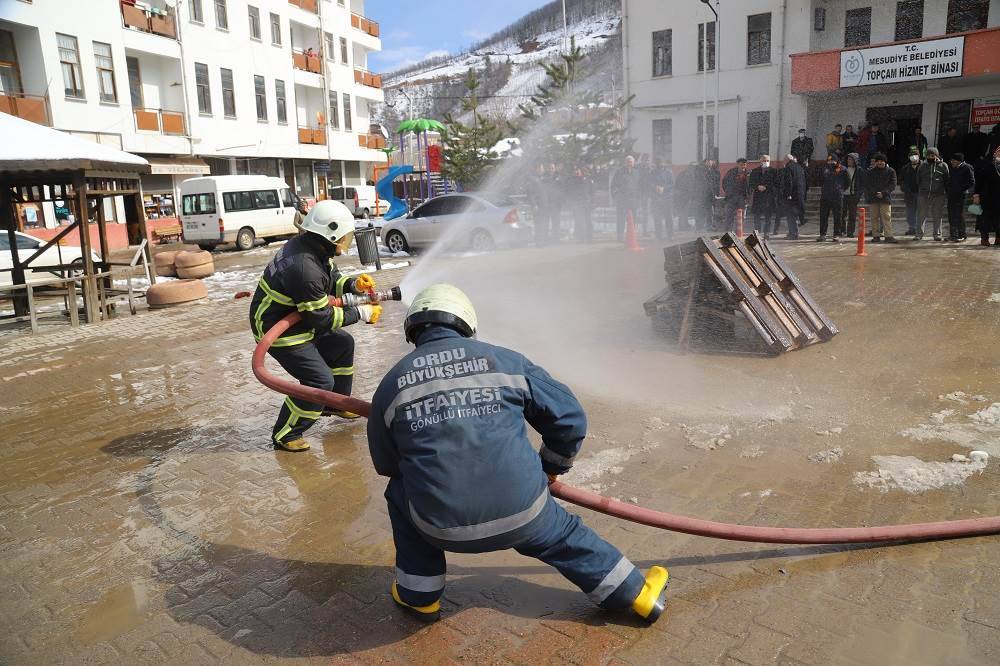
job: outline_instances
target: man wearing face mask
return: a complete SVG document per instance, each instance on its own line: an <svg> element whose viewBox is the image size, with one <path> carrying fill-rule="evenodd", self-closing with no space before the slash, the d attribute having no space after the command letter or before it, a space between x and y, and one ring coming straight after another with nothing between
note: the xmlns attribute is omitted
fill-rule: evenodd
<svg viewBox="0 0 1000 666"><path fill-rule="evenodd" d="M989 234L994 232L994 249L1000 249L1000 147L996 147L990 162L982 166L976 176L975 193L973 197L973 203L981 206L982 211L978 218L977 226L981 236L981 245L989 246Z"/></svg>
<svg viewBox="0 0 1000 666"><path fill-rule="evenodd" d="M900 186L904 196L907 222L907 235L914 236L917 232L918 199L919 193L918 173L921 162L920 156L916 148L912 148L909 155L907 164L899 171Z"/></svg>
<svg viewBox="0 0 1000 666"><path fill-rule="evenodd" d="M929 216L933 224L934 241L942 241L942 220L946 207L946 185L949 179L949 169L947 164L942 161L937 148L932 147L927 149L927 160L919 166L917 174L918 184L918 205L916 233L913 240L922 240L925 224Z"/></svg>
<svg viewBox="0 0 1000 666"><path fill-rule="evenodd" d="M760 165L750 172L749 183L753 201L752 206L754 221L754 228L762 233L767 239L772 231L771 226L780 193L780 183L778 171L771 167L769 156L765 154L760 156Z"/></svg>

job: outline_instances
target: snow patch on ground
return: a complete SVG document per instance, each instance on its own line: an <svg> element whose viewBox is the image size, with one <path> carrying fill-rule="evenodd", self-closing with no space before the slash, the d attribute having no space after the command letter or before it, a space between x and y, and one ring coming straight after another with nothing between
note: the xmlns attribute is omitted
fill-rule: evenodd
<svg viewBox="0 0 1000 666"><path fill-rule="evenodd" d="M924 461L912 456L892 456L873 456L872 460L878 467L877 471L859 472L855 474L854 480L857 485L877 489L884 493L896 489L912 494L960 485L972 475L982 471L987 465L980 463Z"/></svg>
<svg viewBox="0 0 1000 666"><path fill-rule="evenodd" d="M815 463L832 463L840 461L844 455L843 447L836 447L828 450L818 452L809 456L808 461Z"/></svg>
<svg viewBox="0 0 1000 666"><path fill-rule="evenodd" d="M685 425L681 426L690 445L703 450L713 450L723 447L730 440L732 436L728 425L720 424L705 423L691 426Z"/></svg>
<svg viewBox="0 0 1000 666"><path fill-rule="evenodd" d="M576 461L570 471L559 478L568 484L596 492L604 492L607 488L607 483L600 483L596 481L606 474L616 475L621 474L624 470L623 464L635 455L648 452L657 447L656 443L640 446L627 446L610 448L597 451L584 459ZM613 440L604 440L613 444Z"/></svg>
<svg viewBox="0 0 1000 666"><path fill-rule="evenodd" d="M995 303L1000 303L1000 293L993 293L987 300L988 302Z"/></svg>
<svg viewBox="0 0 1000 666"><path fill-rule="evenodd" d="M923 442L935 441L952 443L960 445L964 448L984 450L994 456L1000 455L1000 403L995 402L973 413L965 415L964 420L955 420L957 409L946 409L930 415L930 423L921 424L902 430L901 435ZM960 392L956 392L940 399L967 404L968 400L978 402L987 401L983 396L973 396Z"/></svg>
<svg viewBox="0 0 1000 666"><path fill-rule="evenodd" d="M371 273L376 271L376 267L373 265L369 266L363 266L343 269L341 272L343 276L352 276L364 273ZM402 268L409 266L411 262L398 262L396 263L382 263L382 271Z"/></svg>

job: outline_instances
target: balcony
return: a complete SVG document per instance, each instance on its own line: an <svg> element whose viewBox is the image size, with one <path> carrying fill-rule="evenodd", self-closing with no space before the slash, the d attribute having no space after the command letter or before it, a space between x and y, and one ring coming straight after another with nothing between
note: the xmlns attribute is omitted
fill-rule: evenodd
<svg viewBox="0 0 1000 666"><path fill-rule="evenodd" d="M120 5L124 26L143 32L160 35L172 39L177 38L175 19L173 13L167 9L159 9L152 7L145 9L136 6L133 0L120 0Z"/></svg>
<svg viewBox="0 0 1000 666"><path fill-rule="evenodd" d="M386 141L384 137L378 134L360 134L358 137L358 142L360 147L376 150L382 149L386 147Z"/></svg>
<svg viewBox="0 0 1000 666"><path fill-rule="evenodd" d="M359 14L353 13L351 15L351 23L352 27L378 39L380 35L379 25L378 23Z"/></svg>
<svg viewBox="0 0 1000 666"><path fill-rule="evenodd" d="M35 95L27 95L19 93L7 93L0 96L0 111L41 125L51 126L47 97Z"/></svg>
<svg viewBox="0 0 1000 666"><path fill-rule="evenodd" d="M316 14L318 13L317 4L317 0L288 0L289 4L296 6L306 11Z"/></svg>
<svg viewBox="0 0 1000 666"><path fill-rule="evenodd" d="M314 52L311 49L307 51L293 51L292 55L294 68L299 70L322 74L322 61L319 54Z"/></svg>
<svg viewBox="0 0 1000 666"><path fill-rule="evenodd" d="M140 131L148 131L173 136L187 136L185 117L183 112L158 109L134 108L134 114L136 129Z"/></svg>
<svg viewBox="0 0 1000 666"><path fill-rule="evenodd" d="M325 145L327 144L326 126L321 126L317 127L299 126L298 131L298 140L300 144Z"/></svg>
<svg viewBox="0 0 1000 666"><path fill-rule="evenodd" d="M354 77L355 83L373 88L380 89L382 88L382 79L381 75L375 74L363 69L355 68L354 73Z"/></svg>

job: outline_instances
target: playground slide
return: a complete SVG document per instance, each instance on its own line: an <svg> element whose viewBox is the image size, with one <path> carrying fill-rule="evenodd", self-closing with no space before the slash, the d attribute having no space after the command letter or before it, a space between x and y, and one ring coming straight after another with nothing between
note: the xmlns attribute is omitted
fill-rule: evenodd
<svg viewBox="0 0 1000 666"><path fill-rule="evenodd" d="M410 173L414 170L412 165L404 165L390 167L386 175L379 180L376 185L376 191L379 197L391 205L383 217L386 222L406 214L408 210L406 203L394 195L392 184L394 179L401 175Z"/></svg>

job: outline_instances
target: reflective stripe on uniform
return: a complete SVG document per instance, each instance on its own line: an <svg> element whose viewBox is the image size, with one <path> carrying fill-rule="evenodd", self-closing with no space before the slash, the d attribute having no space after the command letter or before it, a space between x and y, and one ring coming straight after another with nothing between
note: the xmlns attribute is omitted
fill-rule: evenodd
<svg viewBox="0 0 1000 666"><path fill-rule="evenodd" d="M333 307L332 310L332 319L331 330L335 330L341 328L344 323L344 312L343 308Z"/></svg>
<svg viewBox="0 0 1000 666"><path fill-rule="evenodd" d="M344 367L330 368L331 375L336 376L352 376L354 373L354 366Z"/></svg>
<svg viewBox="0 0 1000 666"><path fill-rule="evenodd" d="M592 591L588 593L588 598L596 604L600 604L616 590L627 578L635 568L634 564L630 562L624 555L597 586Z"/></svg>
<svg viewBox="0 0 1000 666"><path fill-rule="evenodd" d="M556 452L549 448L543 443L539 452L542 459L553 464L568 467L572 465L576 456L564 456Z"/></svg>
<svg viewBox="0 0 1000 666"><path fill-rule="evenodd" d="M269 286L262 275L258 283L262 290L275 302L290 307L295 305L294 300L287 296L276 291Z"/></svg>
<svg viewBox="0 0 1000 666"><path fill-rule="evenodd" d="M284 347L293 346L306 343L312 340L315 335L313 331L307 331L307 332L295 335L279 337L272 345L272 347Z"/></svg>
<svg viewBox="0 0 1000 666"><path fill-rule="evenodd" d="M294 412L290 412L289 416L285 424L274 436L274 440L280 443L283 439L292 429L298 422L299 418Z"/></svg>
<svg viewBox="0 0 1000 666"><path fill-rule="evenodd" d="M261 337L264 335L262 317L272 302L271 297L266 295L261 301L255 313L254 320L256 326L255 335L256 341L259 342Z"/></svg>
<svg viewBox="0 0 1000 666"><path fill-rule="evenodd" d="M396 582L402 587L414 592L436 592L444 589L446 580L445 574L433 576L423 576L406 573L398 567L395 567L395 574Z"/></svg>
<svg viewBox="0 0 1000 666"><path fill-rule="evenodd" d="M301 418L306 418L315 420L321 417L322 413L321 411L313 411L302 409L295 404L291 397L287 396L284 401L286 405L292 413Z"/></svg>
<svg viewBox="0 0 1000 666"><path fill-rule="evenodd" d="M526 525L539 515L544 508L549 496L547 486L538 497L527 509L512 515L477 524L442 528L432 525L420 517L411 503L409 505L410 516L418 530L430 537L445 541L461 542L477 540L508 533Z"/></svg>
<svg viewBox="0 0 1000 666"><path fill-rule="evenodd" d="M254 331L255 339L258 343L264 334L263 316L273 302L290 307L294 305L294 301L290 298L273 290L262 276L259 281L258 285L266 294L259 304L254 316L255 331ZM271 347L287 347L302 344L311 341L314 337L314 331L307 332L290 336L284 335L275 340Z"/></svg>
<svg viewBox="0 0 1000 666"><path fill-rule="evenodd" d="M297 303L295 308L300 312L309 311L313 311L325 308L330 304L327 296L323 296L322 298L312 301Z"/></svg>
<svg viewBox="0 0 1000 666"><path fill-rule="evenodd" d="M344 295L345 286L350 278L345 276L340 276L337 280L335 284L335 294L339 297Z"/></svg>
<svg viewBox="0 0 1000 666"><path fill-rule="evenodd" d="M476 375L446 379L437 379L402 390L392 400L385 412L384 419L386 426L390 426L398 406L420 399L437 392L454 389L499 387L524 390L528 391L528 384L526 378L522 375L513 375L502 373L484 373Z"/></svg>

